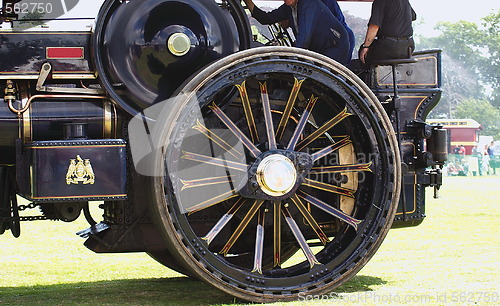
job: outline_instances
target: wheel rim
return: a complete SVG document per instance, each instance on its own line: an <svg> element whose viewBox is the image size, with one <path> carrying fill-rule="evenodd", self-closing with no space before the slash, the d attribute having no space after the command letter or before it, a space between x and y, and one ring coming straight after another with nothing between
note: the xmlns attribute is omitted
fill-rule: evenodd
<svg viewBox="0 0 500 306"><path fill-rule="evenodd" d="M169 119L168 128L161 127L160 143L165 144L164 154L156 159L158 168L165 171L156 180L156 211L173 253L204 280L236 296L255 301L296 299L299 293L325 292L340 284L356 273L374 253L390 226L399 194L399 170L398 153L388 120L367 88L341 66L305 50L276 48L252 49L207 68L184 87L185 92L193 92L190 98L182 98L182 111ZM275 169L295 176L281 181L275 177ZM271 50L276 56L267 56Z"/></svg>

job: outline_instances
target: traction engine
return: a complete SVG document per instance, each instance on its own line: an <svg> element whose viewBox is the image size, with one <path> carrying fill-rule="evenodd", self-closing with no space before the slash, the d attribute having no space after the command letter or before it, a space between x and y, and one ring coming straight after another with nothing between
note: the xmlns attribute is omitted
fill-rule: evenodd
<svg viewBox="0 0 500 306"><path fill-rule="evenodd" d="M156 261L181 273L206 282L235 297L257 302L297 299L299 295L328 293L355 275L376 252L390 228L420 225L425 216L425 186L438 190L441 183L440 169L446 158L446 130L424 123L429 111L440 101L440 50L416 52L411 60L379 63L360 78L355 72L320 54L292 47L259 45L252 40L252 32L245 9L237 0L104 0L92 28L81 31L56 30L44 25L23 29L23 23L41 24L48 21L38 14L22 16L22 1L2 1L0 38L0 89L4 96L0 104L0 234L9 231L18 238L22 222L41 220L74 221L83 213L90 226L79 232L87 248L97 253L146 252ZM38 216L24 216L22 211L35 208L41 210ZM90 210L101 210L102 220L94 221ZM27 206L17 202L19 196L28 201ZM53 25L64 20L50 18Z"/></svg>

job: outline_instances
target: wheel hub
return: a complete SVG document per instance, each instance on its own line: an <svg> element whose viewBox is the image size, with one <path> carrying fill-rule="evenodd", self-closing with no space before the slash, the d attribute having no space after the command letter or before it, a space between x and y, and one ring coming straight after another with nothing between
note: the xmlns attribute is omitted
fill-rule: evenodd
<svg viewBox="0 0 500 306"><path fill-rule="evenodd" d="M256 178L261 190L265 193L272 196L280 196L290 191L295 185L297 178L297 172L293 163L290 159L283 155L279 154L274 154L266 157L261 161L257 168Z"/></svg>
<svg viewBox="0 0 500 306"><path fill-rule="evenodd" d="M303 183L305 177L309 172L313 164L312 156L306 153L293 151L281 150L272 150L263 153L248 170L248 175L245 181L240 184L239 192L241 196L249 198L269 200L279 200L287 198Z"/></svg>

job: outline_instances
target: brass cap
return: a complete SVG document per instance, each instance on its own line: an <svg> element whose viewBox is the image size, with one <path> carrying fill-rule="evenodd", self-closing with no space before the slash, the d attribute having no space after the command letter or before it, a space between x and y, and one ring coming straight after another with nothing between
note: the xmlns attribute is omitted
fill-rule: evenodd
<svg viewBox="0 0 500 306"><path fill-rule="evenodd" d="M169 50L173 55L178 56L182 56L188 53L190 49L191 45L191 42L189 38L186 34L182 33L174 33L168 38L167 45Z"/></svg>

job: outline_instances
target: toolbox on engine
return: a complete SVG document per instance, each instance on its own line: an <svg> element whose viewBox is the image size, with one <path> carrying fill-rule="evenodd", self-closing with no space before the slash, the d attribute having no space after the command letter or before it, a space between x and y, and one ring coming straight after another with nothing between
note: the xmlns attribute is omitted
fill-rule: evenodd
<svg viewBox="0 0 500 306"><path fill-rule="evenodd" d="M18 163L18 182L23 182L19 185L24 196L36 202L59 201L76 201L126 199L126 141L121 139L105 139L103 140L74 140L52 141L39 141L31 142L24 146L23 163Z"/></svg>

